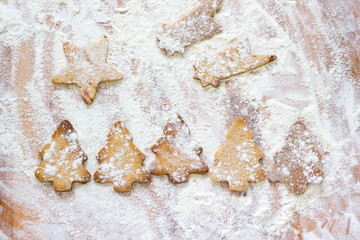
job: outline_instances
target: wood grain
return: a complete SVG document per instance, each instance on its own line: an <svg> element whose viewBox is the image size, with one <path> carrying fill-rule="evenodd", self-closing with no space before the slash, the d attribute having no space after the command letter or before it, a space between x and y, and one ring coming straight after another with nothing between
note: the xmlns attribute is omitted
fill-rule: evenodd
<svg viewBox="0 0 360 240"><path fill-rule="evenodd" d="M352 171L351 181L354 186L360 181L360 134L358 130L352 135L350 119L346 119L346 102L341 100L348 86L354 87L357 91L353 93L354 105L359 106L360 100L360 0L339 1L335 0L314 0L311 5L305 0L288 1L284 0L273 1L257 0L253 3L259 4L266 13L272 16L276 22L296 45L306 54L305 58L314 65L319 78L314 80L330 88L330 98L325 102L321 95L316 98L318 108L323 117L329 120L336 129L341 129L349 144L342 151L350 154L358 164L345 166ZM53 31L68 31L66 27L57 22L51 17L47 17L45 23L48 27L43 44L45 53L39 60L44 67L42 81L46 81L45 88L39 88L45 98L42 109L37 109L32 102L28 101L29 91L26 86L33 83L34 69L38 57L35 51L36 45L36 35L16 47L7 46L0 37L0 104L4 101L2 92L11 92L16 96L18 117L23 145L20 149L30 155L24 157L24 161L29 161L29 169L41 163L37 152L49 138L53 126L68 116L61 105L62 101L54 92L60 90L49 82L52 76L55 62L52 50L57 44ZM347 195L333 195L324 197L322 208L316 210L313 219L298 212L292 215L291 229L277 236L264 234L264 238L281 239L305 239L310 233L320 238L332 237L336 239L358 239L359 225L343 212L351 212L360 222L360 193L355 191ZM33 209L28 209L25 204L14 200L20 192L14 188L13 181L28 183L27 177L12 174L9 158L0 152L0 184L5 186L0 193L0 231L10 239L51 239L54 233L45 227L53 223ZM175 202L180 200L179 193L174 185L162 178L161 190L155 184L133 185L138 190L123 197L134 204L128 207L138 207L147 214L149 223L154 223L161 217L167 225L151 224L151 231L157 238L165 238L171 236L175 239L184 239L184 230L180 228L178 219L173 216ZM228 98L218 104L230 105L229 109L219 110L219 115L223 115L228 127L238 118L244 118L254 135L254 141L262 148L262 132L258 124L259 120L265 121L272 115L267 111L266 103L275 96L267 96L262 99L263 107L256 109L245 96L240 87L235 89L230 86L231 82L223 82ZM151 112L160 112L160 114L151 116L151 121L158 122L163 113L182 104L172 102L168 92L164 91L168 86L163 83L152 66L146 66L148 72L152 72L155 84L152 88L140 81L135 91L144 98L139 99L140 110L149 116ZM198 114L202 114L211 121L214 116L209 116L202 110L202 96L184 80L184 85L178 86L183 97L191 99L192 108L184 111L189 122L196 124L199 118ZM263 221L271 222L273 217L277 215L282 206L283 196L277 184L271 182L269 199L271 207L271 216ZM239 219L227 220L228 212L235 212L237 207L230 204L223 214L223 221L227 223L230 229L240 227L236 224ZM130 61L131 76L143 77L139 69L142 63L135 58ZM201 226L204 236L210 239L219 238L217 229L208 229L208 226ZM70 194L66 195L57 195L50 192L46 194L69 203L75 196ZM224 0L224 4L230 4L235 9L241 9L242 5L241 0ZM26 16L27 10L26 4L15 1L14 6ZM108 6L114 3L114 8L123 6L123 2L101 1ZM33 224L44 227L47 231L40 233L31 228ZM114 30L106 22L99 22L99 26L105 27L110 34ZM279 80L277 76L269 76L274 80L286 82L294 80L286 76ZM110 118L109 125L114 121L126 110L123 109ZM263 162L267 167L271 166L271 156L265 155ZM111 101L117 103L121 101L120 96L110 93ZM290 9L282 7L285 2L295 2L295 8ZM79 227L86 229L87 219L78 219ZM297 89L304 88L300 80L290 87ZM340 82L333 77L334 74L348 76ZM99 90L99 95L103 94L109 85L104 84ZM122 52L126 57L131 55L125 44ZM43 208L50 208L52 203L44 201ZM342 66L341 71L333 70L332 66ZM49 118L45 126L39 118ZM105 101L99 96L96 100L105 105ZM0 115L7 110L0 105ZM267 31L265 25L263 31L270 35L275 33ZM348 189L348 186L340 184L339 188ZM67 10L66 3L58 7ZM79 94L74 87L74 99ZM252 206L260 204L256 198ZM151 10L147 20L152 21ZM307 73L299 72L298 78ZM132 116L120 116L124 119L128 119ZM214 129L214 135L222 134ZM211 167L211 159L205 159ZM352 26L343 26L352 21ZM30 144L34 151L28 151ZM212 212L205 213L211 218ZM168 191L165 196L159 193ZM240 113L239 108L245 110ZM221 186L225 190L228 186ZM3 4L9 3L3 0Z"/></svg>

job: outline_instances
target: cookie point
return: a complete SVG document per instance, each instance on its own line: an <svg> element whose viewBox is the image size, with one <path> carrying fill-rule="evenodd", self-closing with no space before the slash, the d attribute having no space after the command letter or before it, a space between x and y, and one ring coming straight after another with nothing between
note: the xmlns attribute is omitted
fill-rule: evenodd
<svg viewBox="0 0 360 240"><path fill-rule="evenodd" d="M271 55L269 58L270 63L271 62L277 59L277 56L275 55Z"/></svg>
<svg viewBox="0 0 360 240"><path fill-rule="evenodd" d="M66 129L73 129L72 125L71 124L68 120L63 120L60 124L60 126L65 128Z"/></svg>
<svg viewBox="0 0 360 240"><path fill-rule="evenodd" d="M65 124L70 124L70 123L68 120L64 120L60 123Z"/></svg>
<svg viewBox="0 0 360 240"><path fill-rule="evenodd" d="M93 101L93 99L85 99L84 97L84 101L87 105L91 105Z"/></svg>
<svg viewBox="0 0 360 240"><path fill-rule="evenodd" d="M69 46L70 44L70 42L66 41L64 42L63 43L63 47L65 48Z"/></svg>
<svg viewBox="0 0 360 240"><path fill-rule="evenodd" d="M214 87L217 88L220 84L219 83L215 83L211 85Z"/></svg>
<svg viewBox="0 0 360 240"><path fill-rule="evenodd" d="M119 120L117 121L116 121L114 125L115 127L123 125L121 124L123 123Z"/></svg>
<svg viewBox="0 0 360 240"><path fill-rule="evenodd" d="M57 74L53 76L51 80L52 82L52 83L56 84L57 82L58 77L59 78L58 74Z"/></svg>

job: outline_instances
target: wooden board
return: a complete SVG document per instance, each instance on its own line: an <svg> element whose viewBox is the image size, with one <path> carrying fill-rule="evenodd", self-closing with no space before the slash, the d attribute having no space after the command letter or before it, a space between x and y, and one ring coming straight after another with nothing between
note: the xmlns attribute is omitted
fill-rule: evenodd
<svg viewBox="0 0 360 240"><path fill-rule="evenodd" d="M262 138L262 127L272 117L267 105L274 100L287 101L280 96L282 92L312 91L317 108L318 117L310 128L318 129L320 124L335 131L327 131L331 139L342 139L337 151L344 153L339 172L349 172L348 180L338 179L338 191L319 198L322 202L321 207L315 209L309 206L310 212L293 211L290 222L284 222L290 227L284 232L271 230L274 219L278 220L289 196L281 184L263 183L269 187L271 212L262 220L256 220L264 239L301 239L313 236L325 239L357 239L360 229L360 190L357 186L360 180L359 129L354 128L358 119L360 68L360 1L318 0L314 1L298 0L256 1L224 0L222 11L231 11L229 18L240 19L248 4L255 4L273 20L269 23L254 22L261 34L271 40L277 32L272 30L272 26L277 25L300 51L289 53L289 59L300 61L291 64L296 74L291 76L282 74L266 75L276 90L265 95L255 106L236 78L222 83L219 92L227 96L218 103L217 116L210 116L203 107L207 100L217 101L215 90L204 90L197 81L191 78L191 65L185 80L175 73L162 75L160 69L142 63L130 49L135 46L132 42L118 44L110 42L110 49L116 49L123 56L115 56L109 53L109 61L124 72L123 82L101 84L95 101L91 107L85 106L75 86L66 87L54 85L49 81L59 68L56 64L64 64L61 59L61 35L79 42L74 34L77 30L66 24L71 20L58 21L50 14L59 11L70 12L75 9L71 4L47 4L45 15L32 11L31 2L11 1L4 0L0 4L6 6L20 14L19 19L26 23L23 41L18 41L18 45L7 42L10 38L2 39L6 32L0 32L0 116L5 124L0 131L0 238L19 239L63 239L88 239L120 237L136 238L141 230L148 231L148 238L197 239L230 239L236 237L230 234L248 226L251 220L245 224L236 217L245 214L251 219L251 211L242 212L240 207L232 204L245 196L227 190L227 185L211 183L207 175L192 177L188 185L176 185L169 183L167 177L154 177L150 184L137 184L132 192L121 195L113 193L110 186L97 185L93 181L85 185L77 184L70 193L55 193L50 184L39 183L31 173L41 163L38 153L49 140L57 124L79 112L79 118L69 119L79 134L80 144L89 157L87 165L93 174L97 166L95 156L105 143L107 133L113 123L119 119L126 122L139 148L151 159L150 147L140 143L154 141L160 136L166 115L172 108L181 111L191 130L203 146L205 158L211 169L214 163L213 154L225 139L226 129L239 117L244 118L253 132L255 141L263 149L265 156L263 162L270 167L273 152ZM179 213L177 206L186 198L182 195L192 183L205 197L213 188L224 193L224 214L214 214L206 199L200 199L202 212ZM99 9L120 9L113 14L133 14L140 21L152 21L157 24L165 19L154 13L154 1L142 1L139 5L146 17L136 15L131 8L135 3L124 2L99 1ZM154 82L165 81L168 76L179 78L179 103L167 92L168 85ZM138 97L131 100L140 107L141 115L128 114L131 107L122 103L128 91L136 91ZM308 74L301 65L305 61L315 71L310 73L319 86L309 90L302 81ZM115 23L99 19L96 25L110 36L116 29ZM187 225L178 223L186 216L197 215L209 222L192 222ZM187 59L194 59L189 54L196 54L197 47L201 44L211 45L211 39L186 49ZM39 20L48 31L32 32L26 29L39 24ZM210 146L201 138L204 131L210 134L205 137L215 139L216 145ZM245 197L256 196L257 187L254 183ZM134 218L120 219L127 212L140 212ZM155 126L148 132L135 127L140 124ZM226 48L231 43L227 42L222 46L210 48L212 53ZM295 109L303 110L303 102L288 103ZM228 227L213 228L212 218ZM191 9L187 4L197 5L197 1L183 1L187 11ZM127 79L140 79L133 90L126 89L134 86ZM85 121L94 121L94 127L83 128ZM248 205L256 209L263 203L254 201ZM14 143L15 153L7 148L9 140ZM87 9L82 4L76 3L81 14ZM269 68L256 70L252 75L272 70ZM323 164L326 173L326 165L337 158L328 158ZM104 215L110 216L105 222L96 219ZM136 226L138 216L142 216L142 226ZM99 200L93 207L93 211L89 212L93 200ZM186 10L178 9L177 16L184 14ZM0 12L0 20L6 15L12 13ZM181 61L178 55L168 61ZM300 206L303 200L301 196L295 202ZM210 121L207 126L198 126L206 120ZM337 178L332 170L328 177ZM137 45L136 34L130 33ZM37 87L40 95L32 93ZM142 30L134 24L134 31ZM146 238L146 232L141 232L141 237ZM180 99L189 99L184 105ZM19 156L23 162L18 167ZM101 132L97 127L104 124ZM324 101L325 91L329 97ZM205 93L211 96L204 100ZM39 54L39 43L43 52ZM170 71L166 64L162 68ZM110 201L105 195L111 195Z"/></svg>

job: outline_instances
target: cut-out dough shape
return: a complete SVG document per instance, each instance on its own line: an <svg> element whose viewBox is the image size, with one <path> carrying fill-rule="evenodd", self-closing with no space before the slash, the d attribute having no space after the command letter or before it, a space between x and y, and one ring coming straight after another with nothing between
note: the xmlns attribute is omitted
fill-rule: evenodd
<svg viewBox="0 0 360 240"><path fill-rule="evenodd" d="M276 60L277 57L274 55L251 55L250 50L249 43L246 41L242 43L239 43L219 53L212 57L202 59L198 61L194 64L195 73L193 78L201 81L202 88L210 85L217 87L220 85L220 80L225 79L238 74L243 73L261 66Z"/></svg>
<svg viewBox="0 0 360 240"><path fill-rule="evenodd" d="M56 74L52 79L52 82L56 84L76 84L79 86L80 92L86 104L91 104L94 100L99 83L103 81L113 81L120 80L122 77L120 73L114 68L107 64L106 59L108 48L108 40L105 38L95 44L88 50L79 48L66 41L63 45L64 52L68 62L68 68L60 74Z"/></svg>
<svg viewBox="0 0 360 240"><path fill-rule="evenodd" d="M85 183L89 181L91 176L90 174L82 164L87 160L87 157L77 142L77 134L68 120L64 120L58 127L52 136L52 141L44 147L40 154L40 155L43 160L41 164L35 172L35 176L41 181L52 181L54 189L57 191L67 191L71 190L73 182L78 182Z"/></svg>
<svg viewBox="0 0 360 240"><path fill-rule="evenodd" d="M113 189L117 192L125 192L131 190L133 182L146 182L150 180L151 174L144 170L142 163L146 156L133 144L131 135L129 131L122 122L119 121L114 124L108 135L108 140L105 146L98 154L97 158L101 164L99 168L94 175L94 181L101 183L113 183Z"/></svg>
<svg viewBox="0 0 360 240"><path fill-rule="evenodd" d="M151 174L158 175L168 174L171 182L180 183L188 181L189 173L196 173L200 174L208 172L208 168L204 161L199 156L202 150L192 138L189 129L181 117L178 115L167 123L164 129L164 134L151 149L156 154L156 158L151 169Z"/></svg>
<svg viewBox="0 0 360 240"><path fill-rule="evenodd" d="M247 188L247 182L252 181L258 182L264 180L266 176L264 171L258 161L263 157L263 154L259 147L251 140L252 134L250 130L243 119L237 119L228 132L226 136L227 140L216 153L215 157L218 163L214 169L209 173L210 177L213 181L227 181L229 184L229 189L239 191L245 191Z"/></svg>
<svg viewBox="0 0 360 240"><path fill-rule="evenodd" d="M324 174L321 170L315 163L322 159L322 155L319 150L315 145L313 140L314 138L303 122L297 120L290 128L289 133L285 140L285 144L281 150L274 155L275 167L268 176L269 180L274 182L278 181L285 182L289 191L299 194L305 192L307 183L319 183L324 179Z"/></svg>
<svg viewBox="0 0 360 240"><path fill-rule="evenodd" d="M210 0L195 9L175 23L171 25L165 24L162 25L162 29L157 35L159 42L159 47L166 50L170 55L174 54L175 52L184 53L185 47L195 42L208 38L221 31L222 29L219 23L213 19L213 14L217 9L222 0Z"/></svg>

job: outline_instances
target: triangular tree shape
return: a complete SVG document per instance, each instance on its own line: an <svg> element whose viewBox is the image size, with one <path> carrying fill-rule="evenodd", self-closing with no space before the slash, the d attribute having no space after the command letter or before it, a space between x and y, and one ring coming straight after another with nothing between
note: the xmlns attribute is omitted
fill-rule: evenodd
<svg viewBox="0 0 360 240"><path fill-rule="evenodd" d="M84 183L89 181L91 176L90 174L82 164L87 160L87 157L77 142L77 134L68 120L64 120L58 127L52 136L52 141L44 147L40 154L40 155L43 160L41 164L35 172L35 176L42 181L52 181L55 191L67 191L71 190L73 182L80 182Z"/></svg>
<svg viewBox="0 0 360 240"><path fill-rule="evenodd" d="M99 168L94 175L94 181L101 183L107 183L111 182L113 185L113 189L118 192L125 192L131 190L133 182L145 182L151 179L151 174L144 170L142 163L146 156L133 144L131 135L129 131L122 122L118 121L113 126L108 135L108 140L105 146L98 154L97 158L101 164Z"/></svg>
<svg viewBox="0 0 360 240"><path fill-rule="evenodd" d="M222 0L208 0L200 6L195 9L175 23L171 25L165 24L162 25L162 29L157 35L159 42L159 47L166 50L170 56L176 52L184 53L185 47L195 42L208 38L221 31L222 28L218 22L214 20L213 16L215 11L216 11Z"/></svg>
<svg viewBox="0 0 360 240"><path fill-rule="evenodd" d="M204 161L199 156L202 151L202 149L193 139L187 126L181 117L178 115L167 123L163 131L164 134L151 149L156 154L156 158L153 164L151 171L152 174L159 175L168 174L171 182L180 183L188 181L189 173L196 173L200 174L208 172L208 168Z"/></svg>
<svg viewBox="0 0 360 240"><path fill-rule="evenodd" d="M307 183L320 183L324 177L324 174L321 170L315 163L321 160L322 156L319 150L315 145L314 138L303 122L297 120L290 128L288 135L285 140L285 144L281 150L274 155L275 167L269 175L268 177L270 181L276 181L285 182L289 190L294 193L301 193L305 192Z"/></svg>
<svg viewBox="0 0 360 240"><path fill-rule="evenodd" d="M210 173L210 178L214 181L228 181L230 190L243 191L247 189L247 182L252 181L258 182L265 179L265 172L258 161L263 157L263 154L259 147L251 140L252 134L250 130L243 119L237 119L228 132L226 136L227 140L216 153L215 157L218 163L214 169Z"/></svg>

